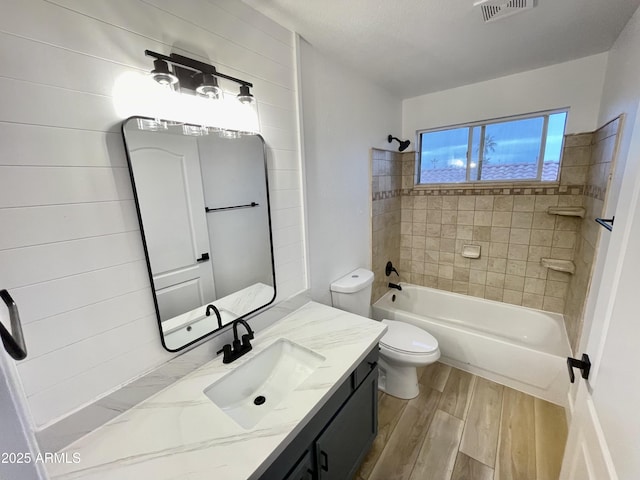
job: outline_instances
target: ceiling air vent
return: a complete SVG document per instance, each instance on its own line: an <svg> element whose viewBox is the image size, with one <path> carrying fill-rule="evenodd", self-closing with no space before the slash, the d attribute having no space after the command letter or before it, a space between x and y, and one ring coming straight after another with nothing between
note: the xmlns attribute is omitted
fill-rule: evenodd
<svg viewBox="0 0 640 480"><path fill-rule="evenodd" d="M507 17L511 15L531 9L535 6L535 0L479 0L474 3L474 7L480 7L484 21L489 22L498 20Z"/></svg>

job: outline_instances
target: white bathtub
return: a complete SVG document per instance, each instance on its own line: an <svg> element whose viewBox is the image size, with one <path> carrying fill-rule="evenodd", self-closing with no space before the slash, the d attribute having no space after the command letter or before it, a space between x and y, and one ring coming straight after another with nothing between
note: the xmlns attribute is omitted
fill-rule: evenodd
<svg viewBox="0 0 640 480"><path fill-rule="evenodd" d="M566 405L569 382L565 358L571 354L562 315L526 308L425 287L402 283L402 291L393 290L388 292L373 305L373 318L399 320L415 325L429 332L438 340L442 356L440 361L455 367L489 379L562 406Z"/></svg>

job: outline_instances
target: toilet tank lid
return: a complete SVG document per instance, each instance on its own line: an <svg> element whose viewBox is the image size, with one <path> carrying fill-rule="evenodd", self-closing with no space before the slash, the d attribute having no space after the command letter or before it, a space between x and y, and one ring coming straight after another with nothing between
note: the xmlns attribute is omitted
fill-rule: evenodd
<svg viewBox="0 0 640 480"><path fill-rule="evenodd" d="M359 268L331 283L331 291L339 293L355 293L367 287L373 283L374 275L372 271L363 268Z"/></svg>

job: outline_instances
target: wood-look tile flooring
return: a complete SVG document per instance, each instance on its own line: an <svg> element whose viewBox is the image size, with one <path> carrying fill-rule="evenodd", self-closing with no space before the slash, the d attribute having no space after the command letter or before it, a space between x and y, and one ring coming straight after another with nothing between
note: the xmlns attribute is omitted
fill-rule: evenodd
<svg viewBox="0 0 640 480"><path fill-rule="evenodd" d="M435 363L423 369L420 376L420 395L412 400L403 400L381 393L379 397L378 434L371 449L355 478L362 480L557 480L562 459L567 433L564 409L550 403L440 363Z"/></svg>

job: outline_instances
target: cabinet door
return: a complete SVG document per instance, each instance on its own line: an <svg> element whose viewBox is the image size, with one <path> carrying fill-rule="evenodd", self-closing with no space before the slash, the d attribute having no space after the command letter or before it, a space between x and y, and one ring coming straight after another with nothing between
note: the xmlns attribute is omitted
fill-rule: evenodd
<svg viewBox="0 0 640 480"><path fill-rule="evenodd" d="M313 480L313 464L311 454L308 450L304 456L303 456L290 473L286 476L285 480Z"/></svg>
<svg viewBox="0 0 640 480"><path fill-rule="evenodd" d="M355 473L360 463L368 451L377 433L377 386L378 370L376 366L316 441L315 445L317 470L321 480L345 480L351 478Z"/></svg>

